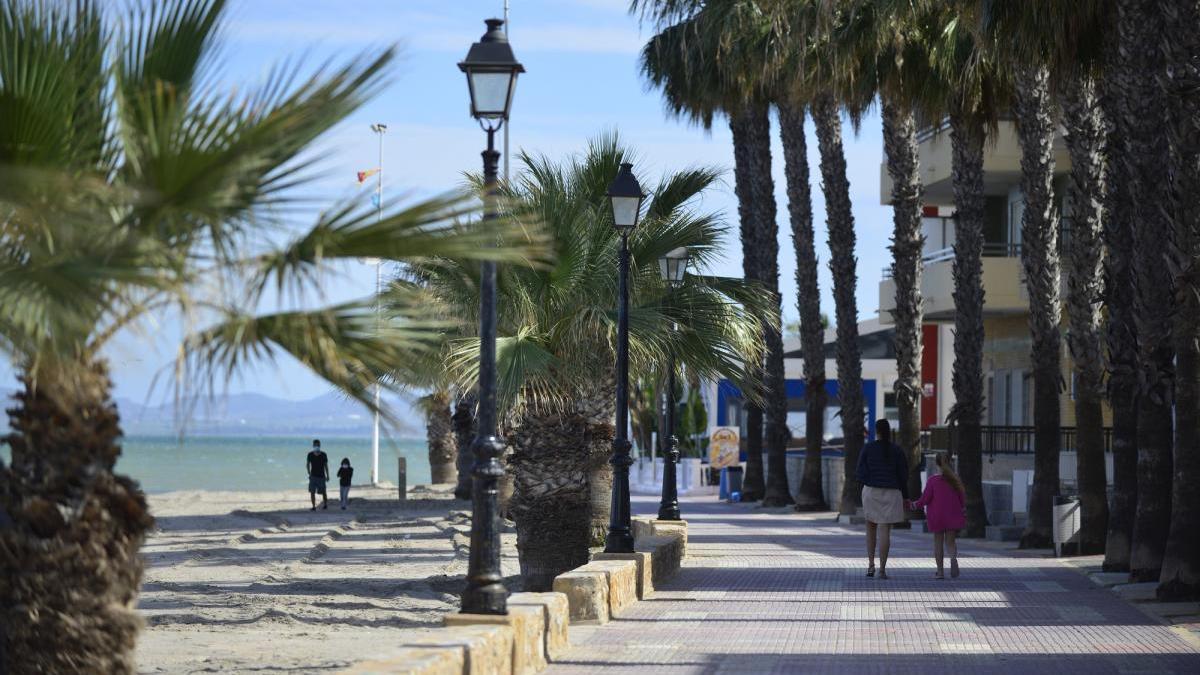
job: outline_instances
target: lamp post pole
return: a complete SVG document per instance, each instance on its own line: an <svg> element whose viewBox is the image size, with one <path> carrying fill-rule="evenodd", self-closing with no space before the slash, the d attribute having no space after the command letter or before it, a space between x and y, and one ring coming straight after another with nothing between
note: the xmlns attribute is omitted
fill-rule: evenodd
<svg viewBox="0 0 1200 675"><path fill-rule="evenodd" d="M632 461L630 456L631 446L627 433L628 419L628 277L630 253L628 247L628 232L622 232L619 262L618 303L618 323L616 400L616 425L612 456L610 462L613 468L613 481L610 510L610 523L605 549L605 553L632 553L634 549L634 540L631 528L631 518L629 472Z"/></svg>
<svg viewBox="0 0 1200 675"><path fill-rule="evenodd" d="M674 351L669 349L667 359L667 377L665 403L666 407L664 418L664 435L665 443L663 480L660 505L658 516L658 520L681 520L681 515L678 501L677 478L677 467L680 457L677 438L675 434L675 366ZM686 248L678 248L668 253L660 259L660 271L670 293L682 285L688 261L688 252ZM678 325L672 322L672 334L678 330Z"/></svg>
<svg viewBox="0 0 1200 675"><path fill-rule="evenodd" d="M505 614L507 591L503 585L500 564L498 484L504 473L498 458L504 449L496 430L496 365L495 356L496 334L496 262L485 259L481 264L480 295L480 343L478 433L473 445L476 460L472 471L473 485L473 507L467 587L462 597L462 613ZM485 202L483 220L485 225L496 218L495 203L499 154L494 147L495 128L487 128L488 147L483 153Z"/></svg>
<svg viewBox="0 0 1200 675"><path fill-rule="evenodd" d="M658 520L680 520L681 516L678 502L677 479L677 466L680 456L677 439L674 433L675 399L675 373L674 354L670 353L667 360L666 409L664 417L665 427L664 436L666 444L664 455L664 467L661 499L658 514Z"/></svg>
<svg viewBox="0 0 1200 675"><path fill-rule="evenodd" d="M477 433L473 446L475 460L472 470L472 517L467 585L462 595L461 613L501 615L507 614L507 591L503 584L500 560L500 525L498 485L503 473L499 458L504 446L497 434L496 391L496 262L489 260L481 262L480 295L480 342ZM471 111L487 134L487 149L482 153L484 173L484 227L497 218L498 174L499 153L495 148L495 135L507 118L517 75L525 70L515 59L500 19L487 19L487 33L471 49L459 67L466 74L471 96Z"/></svg>
<svg viewBox="0 0 1200 675"><path fill-rule="evenodd" d="M630 453L632 446L628 438L628 283L630 259L628 237L637 225L645 195L632 172L632 164L622 163L608 191L608 195L612 207L613 225L621 235L618 284L618 333L616 363L617 376L616 387L616 426L610 462L613 468L613 478L610 511L610 520L604 552L609 553L632 553L634 549L634 538L632 534L629 479L629 469L633 462Z"/></svg>

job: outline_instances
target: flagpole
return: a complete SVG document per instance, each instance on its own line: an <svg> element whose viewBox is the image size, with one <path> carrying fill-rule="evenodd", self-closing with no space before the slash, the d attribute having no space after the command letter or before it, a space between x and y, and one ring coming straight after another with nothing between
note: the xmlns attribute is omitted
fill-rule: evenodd
<svg viewBox="0 0 1200 675"><path fill-rule="evenodd" d="M503 177L506 184L509 180L509 133L511 126L511 121L506 120L502 130L503 134ZM509 0L504 0L503 16L506 38L510 27L509 20Z"/></svg>
<svg viewBox="0 0 1200 675"><path fill-rule="evenodd" d="M372 462L371 481L372 485L378 485L380 481L379 453L380 439L380 412L381 394L379 382L374 384L374 400L375 410L373 414L372 447ZM377 214L377 222L381 221L382 216L383 172L383 136L387 129L386 125L377 123L371 126L371 130L378 135L378 154L376 198ZM382 258L377 258L376 263L376 275L375 286L377 310L377 326L381 309L382 273Z"/></svg>

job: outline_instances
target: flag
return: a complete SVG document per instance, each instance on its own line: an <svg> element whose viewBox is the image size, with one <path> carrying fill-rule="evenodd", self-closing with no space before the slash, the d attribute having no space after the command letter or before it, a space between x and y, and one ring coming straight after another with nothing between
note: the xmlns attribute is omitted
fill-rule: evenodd
<svg viewBox="0 0 1200 675"><path fill-rule="evenodd" d="M374 207L379 208L380 206L380 197L378 193L373 193L371 196L371 202Z"/></svg>
<svg viewBox="0 0 1200 675"><path fill-rule="evenodd" d="M374 175L380 171L379 167L369 170L357 172L357 182L360 184L364 183L368 178Z"/></svg>

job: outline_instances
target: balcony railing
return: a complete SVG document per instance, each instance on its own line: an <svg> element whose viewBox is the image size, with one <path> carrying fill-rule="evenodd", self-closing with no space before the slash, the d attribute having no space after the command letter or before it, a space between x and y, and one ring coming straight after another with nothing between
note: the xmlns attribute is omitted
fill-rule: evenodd
<svg viewBox="0 0 1200 675"><path fill-rule="evenodd" d="M1021 455L1034 453L1034 440L1035 426L1002 426L986 425L981 427L983 453L991 455ZM933 427L922 432L921 439L922 449L927 452L951 450L953 445L950 427ZM1060 446L1063 451L1074 451L1077 446L1077 429L1073 427L1060 427ZM1104 451L1109 454L1112 450L1112 429L1106 426L1103 430L1103 441Z"/></svg>
<svg viewBox="0 0 1200 675"><path fill-rule="evenodd" d="M1020 257L1021 245L1017 244L1001 242L988 242L983 245L982 256L989 258L1013 258ZM946 247L927 252L922 258L924 265L953 260L955 254L953 247ZM883 279L892 279L892 270L890 266L883 269Z"/></svg>

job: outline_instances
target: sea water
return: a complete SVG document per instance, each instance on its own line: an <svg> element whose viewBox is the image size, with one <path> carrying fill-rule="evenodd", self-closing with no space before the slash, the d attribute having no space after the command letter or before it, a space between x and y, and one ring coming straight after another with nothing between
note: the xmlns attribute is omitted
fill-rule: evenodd
<svg viewBox="0 0 1200 675"><path fill-rule="evenodd" d="M122 439L122 453L115 470L136 479L147 493L157 493L181 490L307 490L306 456L311 449L312 437L258 436L185 436L130 436ZM430 482L427 446L424 440L380 439L380 481L396 483L399 457L406 458L408 486ZM337 468L343 458L348 458L354 468L354 484L369 483L371 471L371 438L367 437L321 437L321 444L330 461L330 475L335 485ZM6 463L11 459L7 446L0 448L0 455Z"/></svg>

